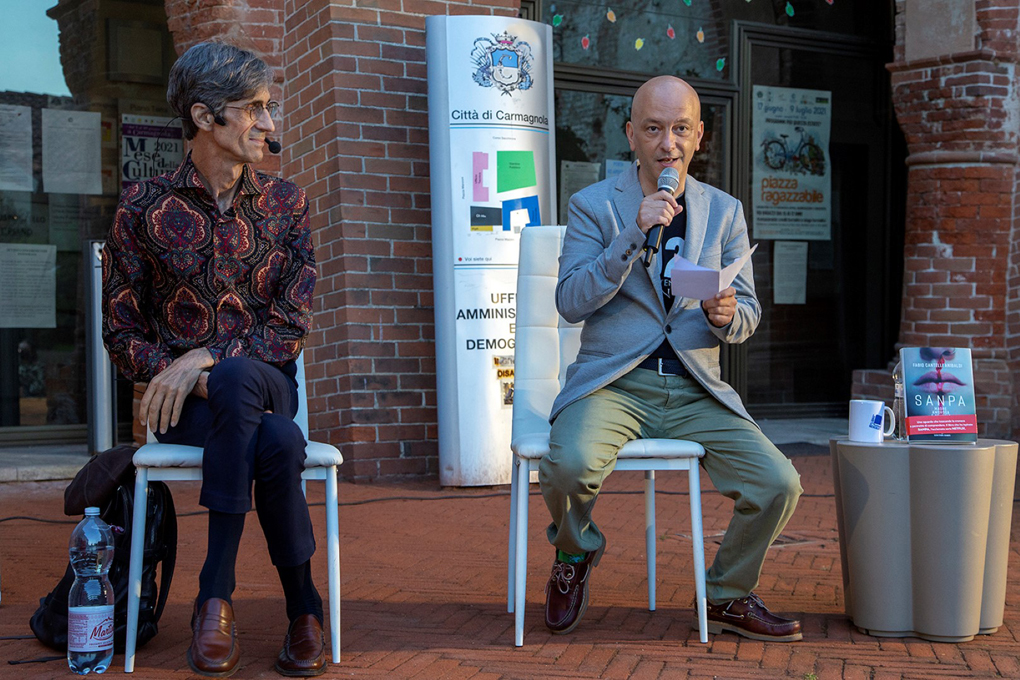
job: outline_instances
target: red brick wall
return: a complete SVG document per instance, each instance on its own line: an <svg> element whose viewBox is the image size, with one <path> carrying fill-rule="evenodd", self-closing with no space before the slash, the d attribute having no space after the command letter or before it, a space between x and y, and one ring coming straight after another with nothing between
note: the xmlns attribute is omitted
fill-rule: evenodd
<svg viewBox="0 0 1020 680"><path fill-rule="evenodd" d="M1018 156L1017 87L1014 80L1017 57L1018 0L976 1L978 26L977 50L911 62L904 62L902 19L897 22L896 61L890 65L896 114L909 146L905 266L900 344L912 346L957 346L973 348L979 417L983 435L1007 436L1018 427L1014 378L1020 365L1020 301L1017 294L1020 278L1016 274L1016 245ZM886 383L870 372L856 372L854 395L884 391ZM904 2L898 1L897 12L904 12Z"/></svg>
<svg viewBox="0 0 1020 680"><path fill-rule="evenodd" d="M310 387L311 426L315 435L340 447L346 461L342 471L347 477L366 478L394 475L436 475L438 466L425 50L424 16L438 14L517 15L519 0L491 0L474 4L420 0L374 0L370 3L284 0L287 149L284 153L284 173L309 190L320 270L314 330L306 358Z"/></svg>

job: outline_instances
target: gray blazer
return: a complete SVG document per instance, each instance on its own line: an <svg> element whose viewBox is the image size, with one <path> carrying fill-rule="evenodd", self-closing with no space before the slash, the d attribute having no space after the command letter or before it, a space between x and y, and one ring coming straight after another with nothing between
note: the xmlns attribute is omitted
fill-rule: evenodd
<svg viewBox="0 0 1020 680"><path fill-rule="evenodd" d="M551 420L567 405L605 386L632 370L667 338L686 368L716 399L742 417L753 422L735 391L720 379L720 342L741 343L753 334L760 319L760 306L755 296L752 267L749 260L733 282L738 304L732 323L721 329L710 325L698 300L678 297L667 315L659 283L661 251L646 269L640 261L645 237L635 222L643 196L634 163L623 175L596 183L571 196L555 298L559 313L570 323L584 322L578 359L566 370L565 384L552 405ZM750 247L741 203L736 198L687 176L685 192L688 215L683 257L700 265L718 269L739 259Z"/></svg>

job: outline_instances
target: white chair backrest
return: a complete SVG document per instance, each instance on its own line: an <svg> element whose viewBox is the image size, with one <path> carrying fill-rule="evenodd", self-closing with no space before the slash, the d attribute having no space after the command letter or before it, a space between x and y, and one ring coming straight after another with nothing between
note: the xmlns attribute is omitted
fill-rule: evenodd
<svg viewBox="0 0 1020 680"><path fill-rule="evenodd" d="M305 370L303 357L304 349L296 359L297 367L296 375L298 403L298 409L293 419L298 425L307 442L308 438L308 424L307 391L305 381Z"/></svg>
<svg viewBox="0 0 1020 680"><path fill-rule="evenodd" d="M580 346L581 324L569 324L556 312L555 291L558 274L558 262L565 230L564 226L535 226L522 229L518 273L515 348L515 374L512 439L528 434L548 432L550 426L548 420L553 401L564 383L567 367L574 361Z"/></svg>

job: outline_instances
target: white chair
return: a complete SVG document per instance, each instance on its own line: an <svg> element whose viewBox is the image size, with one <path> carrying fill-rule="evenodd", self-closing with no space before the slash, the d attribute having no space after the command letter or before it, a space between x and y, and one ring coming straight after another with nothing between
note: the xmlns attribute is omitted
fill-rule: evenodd
<svg viewBox="0 0 1020 680"><path fill-rule="evenodd" d="M128 612L125 655L125 672L133 672L139 611L146 515L145 506L148 482L158 480L202 480L202 449L198 447L156 443L148 431L149 441L134 454L133 461L136 469L129 579ZM325 513L327 530L328 596L332 657L334 663L340 663L340 589L337 466L344 462L340 453L333 445L308 441L302 487L308 479L324 480L326 491ZM307 402L303 354L297 359L297 375L299 406L295 419L307 441L308 433Z"/></svg>
<svg viewBox="0 0 1020 680"><path fill-rule="evenodd" d="M522 647L527 567L529 483L531 472L537 471L542 457L548 454L550 426L548 419L553 401L562 386L567 368L575 358L580 345L581 324L569 324L556 312L555 299L558 265L565 227L527 227L522 233L517 292L515 379L511 449L514 456L514 468L512 472L508 573L508 611L515 614L515 645ZM620 450L616 470L645 470L645 532L647 561L649 610L655 611L656 551L654 476L656 470L688 470L696 596L701 643L707 643L707 622L704 551L700 493L699 460L704 454L704 448L695 442L664 439L644 439L629 442Z"/></svg>

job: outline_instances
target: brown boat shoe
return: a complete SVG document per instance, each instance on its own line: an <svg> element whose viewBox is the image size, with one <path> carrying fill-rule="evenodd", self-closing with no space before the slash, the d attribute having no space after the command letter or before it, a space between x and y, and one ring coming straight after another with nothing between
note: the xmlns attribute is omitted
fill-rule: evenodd
<svg viewBox="0 0 1020 680"><path fill-rule="evenodd" d="M584 614L588 604L590 574L598 563L605 549L605 540L599 550L588 552L582 561L575 563L566 563L555 559L546 589L545 623L554 634L566 634L576 628Z"/></svg>
<svg viewBox="0 0 1020 680"><path fill-rule="evenodd" d="M779 642L800 641L803 637L800 620L788 619L772 614L756 594L751 593L746 597L715 605L708 603L707 607L708 629L710 633L717 634L727 631L755 640Z"/></svg>

